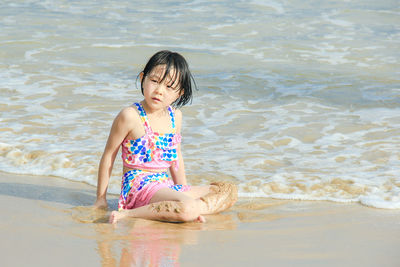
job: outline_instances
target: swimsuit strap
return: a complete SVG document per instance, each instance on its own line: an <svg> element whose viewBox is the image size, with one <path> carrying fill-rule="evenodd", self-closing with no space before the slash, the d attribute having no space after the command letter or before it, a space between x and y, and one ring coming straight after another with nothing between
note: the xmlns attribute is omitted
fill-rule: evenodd
<svg viewBox="0 0 400 267"><path fill-rule="evenodd" d="M174 109L170 106L168 106L168 110L170 115L172 127L172 133L174 134L176 133L175 118L175 114Z"/></svg>
<svg viewBox="0 0 400 267"><path fill-rule="evenodd" d="M145 130L146 133L152 133L152 129L151 128L148 120L147 115L143 107L140 103L134 103L136 106L139 112L139 117L140 115L141 120L143 123Z"/></svg>
<svg viewBox="0 0 400 267"><path fill-rule="evenodd" d="M150 124L146 113L143 107L140 103L134 103L136 106L139 112L140 117L143 123L146 133L152 133L153 131L150 126ZM172 133L175 133L176 131L175 120L175 116L174 109L170 106L168 106L168 111L171 119L172 129Z"/></svg>

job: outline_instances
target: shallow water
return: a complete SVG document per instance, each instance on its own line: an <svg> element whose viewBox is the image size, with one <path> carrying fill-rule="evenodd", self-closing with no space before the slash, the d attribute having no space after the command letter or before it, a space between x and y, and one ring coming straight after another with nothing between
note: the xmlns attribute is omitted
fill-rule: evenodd
<svg viewBox="0 0 400 267"><path fill-rule="evenodd" d="M382 208L400 208L400 63L400 9L397 1L228 1L164 1L160 3L153 1L1 1L0 6L0 170L13 173L52 175L96 185L97 167L113 119L121 108L142 99L135 79L148 58L158 50L169 49L182 53L188 60L198 86L192 105L184 107L183 149L189 182L193 184L206 184L214 180L229 180L238 183L240 197L270 197L284 199L330 200L340 202L359 202L365 205ZM115 165L109 192L119 194L122 164L119 159Z"/></svg>

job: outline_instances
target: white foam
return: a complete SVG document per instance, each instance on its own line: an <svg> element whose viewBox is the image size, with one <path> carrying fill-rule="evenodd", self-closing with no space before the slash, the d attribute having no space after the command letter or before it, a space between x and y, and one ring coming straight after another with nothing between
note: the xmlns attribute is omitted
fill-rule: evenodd
<svg viewBox="0 0 400 267"><path fill-rule="evenodd" d="M333 19L332 20L331 15L327 14L322 14L322 18L326 21L332 23L334 25L344 27L351 27L354 25L351 22L339 19Z"/></svg>
<svg viewBox="0 0 400 267"><path fill-rule="evenodd" d="M377 208L386 209L400 209L400 200L398 199L394 201L386 201L378 197L374 196L363 196L365 197L360 197L360 203L366 206Z"/></svg>
<svg viewBox="0 0 400 267"><path fill-rule="evenodd" d="M98 43L90 45L93 47L106 48L129 48L134 47L136 46L135 42L126 42L128 43L120 44L114 44Z"/></svg>
<svg viewBox="0 0 400 267"><path fill-rule="evenodd" d="M235 25L230 23L226 23L224 24L211 25L207 27L210 30L218 30L222 28L231 27Z"/></svg>
<svg viewBox="0 0 400 267"><path fill-rule="evenodd" d="M248 3L251 4L264 7L268 7L276 11L277 14L284 14L285 12L284 6L280 2L270 1L253 0Z"/></svg>

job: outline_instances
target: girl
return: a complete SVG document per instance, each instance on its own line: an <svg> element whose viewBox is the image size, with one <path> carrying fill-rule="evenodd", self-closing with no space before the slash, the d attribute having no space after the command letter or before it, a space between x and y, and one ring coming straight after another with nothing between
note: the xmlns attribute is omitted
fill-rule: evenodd
<svg viewBox="0 0 400 267"><path fill-rule="evenodd" d="M113 123L104 152L99 165L96 207L107 208L106 194L109 180L115 159L120 146L122 147L123 175L121 190L118 206L118 211L113 211L110 216L110 222L114 223L125 217L131 217L173 222L205 221L203 215L222 211L232 206L237 199L237 189L233 184L225 183L214 183L209 186L188 186L185 174L184 163L181 152L181 134L182 114L180 110L172 107L181 107L192 100L192 84L193 78L189 70L187 62L180 54L168 51L160 51L151 57L144 69L139 75L142 93L144 98L141 102L125 108L118 114ZM168 169L172 178L167 174Z"/></svg>

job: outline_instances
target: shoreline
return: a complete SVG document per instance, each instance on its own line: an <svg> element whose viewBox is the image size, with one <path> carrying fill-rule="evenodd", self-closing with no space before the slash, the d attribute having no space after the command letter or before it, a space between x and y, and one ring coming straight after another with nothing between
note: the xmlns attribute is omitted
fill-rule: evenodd
<svg viewBox="0 0 400 267"><path fill-rule="evenodd" d="M400 244L400 210L386 210L366 207L353 203L348 204L327 202L240 198L237 204L228 211L216 215L206 216L207 222L204 224L196 223L174 224L135 219L123 221L115 226L105 223L111 210L117 207L118 196L112 194L108 196L109 212L95 210L91 208L95 198L95 187L84 183L66 180L62 178L12 174L0 172L0 198L4 204L1 212L5 215L0 225L2 241L2 250L5 266L23 266L29 264L44 266L124 266L135 263L140 266L150 261L169 266L201 266L205 265L218 266L267 266L400 266L397 248Z"/></svg>

